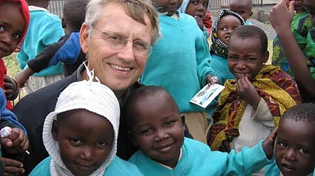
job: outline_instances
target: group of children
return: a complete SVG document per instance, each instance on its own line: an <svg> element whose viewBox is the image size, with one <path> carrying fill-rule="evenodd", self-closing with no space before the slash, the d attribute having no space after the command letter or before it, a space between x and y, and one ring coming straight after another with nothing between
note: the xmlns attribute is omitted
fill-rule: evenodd
<svg viewBox="0 0 315 176"><path fill-rule="evenodd" d="M278 67L265 64L269 57L267 49L268 39L263 30L250 24L246 21L252 14L251 10L252 2L248 0L232 0L228 10L223 10L213 25L211 36L212 44L209 49L206 38L207 32L201 21L206 15L210 1L190 1L178 12L181 2L156 0L162 35L149 59L140 81L147 86L140 87L128 98L124 111L120 112L119 103L114 93L107 87L96 81L93 71L88 71L91 80L72 83L60 95L54 110L46 117L43 129L43 142L49 156L34 168L30 175L194 175L248 175L258 172L267 175L299 175L303 176L314 175L315 155L315 105L311 103L301 103L299 90L293 78ZM9 104L4 97L15 97L17 84L10 78L2 79L0 74L0 79L13 85L2 87L6 94L0 92L1 102L1 128L9 125L12 129L10 136L1 138L2 152L5 172L10 173L10 162L16 168L21 169L17 173L24 173L22 164L14 160L20 160L28 146L27 133L14 114L5 108ZM0 0L0 58L7 56L21 47L29 24L29 12L25 0ZM205 84L221 83L225 88L217 100L205 110L189 103L189 99ZM128 134L132 143L140 149L127 161L116 156L120 113L124 113L127 120ZM78 36L69 35L58 45L50 47L51 51L60 52L68 50L72 42L77 44ZM73 59L80 55L77 49L70 54L66 53L59 56ZM193 137L201 142L185 137L184 132L187 126ZM39 61L45 66L52 64L52 60ZM201 10L195 12L192 7L201 5ZM47 55L57 57L53 53L46 50ZM213 125L208 127L208 122L213 119ZM77 32L78 28L70 28L72 32ZM15 161L5 160L10 157ZM0 73L5 74L5 68Z"/></svg>

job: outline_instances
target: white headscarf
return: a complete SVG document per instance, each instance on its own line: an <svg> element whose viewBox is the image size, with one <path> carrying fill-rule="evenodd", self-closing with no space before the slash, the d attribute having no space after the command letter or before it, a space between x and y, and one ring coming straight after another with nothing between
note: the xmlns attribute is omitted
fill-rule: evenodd
<svg viewBox="0 0 315 176"><path fill-rule="evenodd" d="M89 78L89 81L83 80L85 81L76 82L71 84L62 92L58 98L55 110L48 115L45 120L43 130L43 142L45 147L52 159L50 165L50 172L52 176L58 176L62 175L73 176L70 170L66 167L61 159L60 154L58 142L54 140L52 133L53 120L57 120L57 114L68 111L76 109L85 109L91 112L93 112L103 117L108 119L112 126L114 130L114 139L111 151L109 155L101 166L95 171L90 175L93 176L103 175L107 166L109 165L116 155L117 147L118 130L119 126L120 116L120 110L119 103L115 95L111 89L100 83L96 76L95 79L99 82L93 82L94 75L94 71L89 71L87 67L86 67Z"/></svg>

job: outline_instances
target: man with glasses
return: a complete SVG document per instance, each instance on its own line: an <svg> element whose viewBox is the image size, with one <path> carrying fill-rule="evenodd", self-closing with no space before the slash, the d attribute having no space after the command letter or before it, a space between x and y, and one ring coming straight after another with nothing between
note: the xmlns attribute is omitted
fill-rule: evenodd
<svg viewBox="0 0 315 176"><path fill-rule="evenodd" d="M23 162L26 175L42 160L48 156L43 144L42 135L42 130L45 117L54 110L57 99L61 91L65 89L70 83L82 80L88 80L87 69L94 70L95 75L101 83L111 88L119 100L123 112L125 101L134 90L141 86L137 81L144 69L147 60L154 47L153 46L159 38L159 31L157 14L150 0L91 0L87 7L86 17L85 22L82 26L80 32L80 41L82 52L86 54L87 62L81 65L76 72L60 81L26 96L16 105L13 111L27 130L30 143L29 155L25 155ZM117 155L124 159L128 159L136 150L128 138L123 116L121 118L117 150ZM85 68L84 64L88 65Z"/></svg>

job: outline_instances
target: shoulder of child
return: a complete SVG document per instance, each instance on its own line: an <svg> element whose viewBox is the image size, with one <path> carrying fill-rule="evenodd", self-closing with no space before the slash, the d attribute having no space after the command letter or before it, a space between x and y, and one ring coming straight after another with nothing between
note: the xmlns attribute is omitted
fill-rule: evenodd
<svg viewBox="0 0 315 176"><path fill-rule="evenodd" d="M137 166L127 161L123 160L116 156L114 159L107 168L104 174L104 176L118 175L121 176L141 176L143 175L140 171Z"/></svg>
<svg viewBox="0 0 315 176"><path fill-rule="evenodd" d="M37 175L44 176L48 176L52 175L50 173L50 167L51 157L47 157L47 158L40 162L32 171L29 175L30 176L39 176Z"/></svg>

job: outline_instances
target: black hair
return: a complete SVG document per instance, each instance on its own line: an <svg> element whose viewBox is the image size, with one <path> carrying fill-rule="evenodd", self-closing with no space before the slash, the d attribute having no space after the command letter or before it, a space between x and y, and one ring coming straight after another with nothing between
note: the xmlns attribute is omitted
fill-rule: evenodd
<svg viewBox="0 0 315 176"><path fill-rule="evenodd" d="M297 105L290 108L285 111L281 118L281 119L288 118L294 119L296 121L303 121L313 123L315 123L315 104L311 103L303 103L301 104L297 104Z"/></svg>
<svg viewBox="0 0 315 176"><path fill-rule="evenodd" d="M63 10L63 17L66 21L67 25L69 25L73 30L77 32L80 31L81 26L83 23L85 19L86 9L87 3L88 5L89 0L66 0Z"/></svg>
<svg viewBox="0 0 315 176"><path fill-rule="evenodd" d="M244 40L245 39L249 38L251 39L256 38L260 39L261 43L261 53L262 55L266 53L267 52L268 44L268 39L266 34L261 28L251 25L244 25L236 28L233 32L230 37L230 41L232 37L237 37Z"/></svg>
<svg viewBox="0 0 315 176"><path fill-rule="evenodd" d="M142 87L137 89L127 100L123 111L124 115L124 119L126 119L125 125L127 126L129 130L135 117L137 116L136 109L135 109L137 102L146 100L146 97L151 97L162 96L169 97L168 104L169 102L170 106L174 106L177 110L179 113L179 109L174 99L169 92L165 89L159 86L144 86Z"/></svg>

